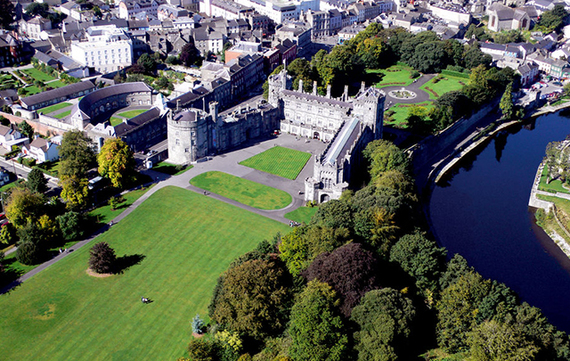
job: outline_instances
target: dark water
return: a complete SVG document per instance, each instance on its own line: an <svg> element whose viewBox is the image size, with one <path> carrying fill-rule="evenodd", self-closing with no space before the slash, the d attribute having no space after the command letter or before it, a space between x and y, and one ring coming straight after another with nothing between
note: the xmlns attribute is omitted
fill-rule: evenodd
<svg viewBox="0 0 570 361"><path fill-rule="evenodd" d="M523 301L540 308L553 324L566 332L570 332L570 261L534 222L534 217L528 206L529 195L537 168L544 155L546 145L551 141L562 141L570 132L570 119L557 113L537 118L535 125L517 129L494 139L479 154L468 159L448 181L448 186L437 186L432 192L429 209L434 232L439 242L448 249L450 255L458 252L485 277L503 282L517 292Z"/></svg>

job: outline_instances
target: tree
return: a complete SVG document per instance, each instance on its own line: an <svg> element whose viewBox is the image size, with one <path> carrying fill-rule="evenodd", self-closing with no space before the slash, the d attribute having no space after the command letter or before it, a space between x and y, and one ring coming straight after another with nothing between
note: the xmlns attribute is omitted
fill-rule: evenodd
<svg viewBox="0 0 570 361"><path fill-rule="evenodd" d="M24 242L19 244L16 253L16 257L19 262L25 265L32 265L40 263L42 259L43 254L40 250L38 246L37 246L32 242Z"/></svg>
<svg viewBox="0 0 570 361"><path fill-rule="evenodd" d="M132 180L134 176L136 163L135 162L133 152L123 140L119 139L107 139L104 144L98 156L99 172L101 175L110 179L112 185L117 188L122 188Z"/></svg>
<svg viewBox="0 0 570 361"><path fill-rule="evenodd" d="M410 165L409 160L405 153L391 142L381 139L380 140L376 140L369 143L363 152L364 157L369 161L370 165L369 171L370 175L373 180L383 172L391 170L395 170L408 175Z"/></svg>
<svg viewBox="0 0 570 361"><path fill-rule="evenodd" d="M96 272L101 274L108 273L112 273L116 264L116 258L115 251L105 242L99 242L92 247L90 251L89 266L92 269Z"/></svg>
<svg viewBox="0 0 570 361"><path fill-rule="evenodd" d="M46 192L48 188L47 185L48 181L45 176L43 172L38 168L34 168L28 175L28 179L27 180L26 185L31 191L36 192L42 194Z"/></svg>
<svg viewBox="0 0 570 361"><path fill-rule="evenodd" d="M500 107L502 112L505 119L509 120L513 118L515 113L512 95L512 82L507 85L507 86L503 95L500 102Z"/></svg>
<svg viewBox="0 0 570 361"><path fill-rule="evenodd" d="M336 229L339 228L344 228L350 230L353 228L352 215L352 210L348 203L338 200L331 200L321 205L311 220L311 224L319 225Z"/></svg>
<svg viewBox="0 0 570 361"><path fill-rule="evenodd" d="M538 26L543 29L546 33L553 31L559 32L564 24L564 19L568 16L568 12L565 10L564 5L558 4L551 10L543 12L538 22Z"/></svg>
<svg viewBox="0 0 570 361"><path fill-rule="evenodd" d="M457 281L442 291L441 298L437 304L438 313L437 336L439 346L448 351L453 353L463 351L467 351L467 341L469 332L477 325L477 313L481 303L484 298L489 292L490 282L482 278L482 276L475 272L469 272L459 277Z"/></svg>
<svg viewBox="0 0 570 361"><path fill-rule="evenodd" d="M25 12L30 16L34 16L39 15L44 18L47 18L49 11L49 5L46 3L41 3L33 2L25 8Z"/></svg>
<svg viewBox="0 0 570 361"><path fill-rule="evenodd" d="M94 145L91 139L85 135L82 131L76 130L67 131L63 136L62 143L58 148L60 157L60 167L59 174L60 178L64 178L68 176L76 176L79 178L83 178L87 176L87 172L95 162L95 156Z"/></svg>
<svg viewBox="0 0 570 361"><path fill-rule="evenodd" d="M19 125L18 126L22 134L28 137L31 142L32 139L34 134L34 130L31 125L24 120L23 122L19 123ZM34 3L32 4L36 4L38 3Z"/></svg>
<svg viewBox="0 0 570 361"><path fill-rule="evenodd" d="M472 69L480 65L489 66L492 61L492 57L488 54L483 53L480 49L479 45L477 44L467 46L463 55L463 59L466 69ZM475 25L471 24L470 28Z"/></svg>
<svg viewBox="0 0 570 361"><path fill-rule="evenodd" d="M358 243L353 242L338 248L330 253L323 253L315 258L312 264L303 272L303 276L309 281L316 279L322 282L328 283L336 292L341 301L340 306L340 310L345 317L349 317L353 308L359 303L362 296L369 291L379 287L376 275L378 271L378 262L375 256L371 252L366 250Z"/></svg>
<svg viewBox="0 0 570 361"><path fill-rule="evenodd" d="M83 235L83 231L81 225L81 215L78 213L73 211L69 211L65 213L56 217L60 230L64 239L70 241L77 239Z"/></svg>
<svg viewBox="0 0 570 361"><path fill-rule="evenodd" d="M528 361L537 360L536 355L538 352L538 347L523 336L525 335L519 330L510 325L491 320L484 322L478 326L469 334L468 343L470 347L469 352L470 356L469 360L478 361L492 361L496 360L513 361Z"/></svg>
<svg viewBox="0 0 570 361"><path fill-rule="evenodd" d="M21 228L27 224L38 219L41 214L42 214L44 205L44 199L42 195L31 191L27 188L18 188L13 189L8 199L5 210L7 219L17 228Z"/></svg>
<svg viewBox="0 0 570 361"><path fill-rule="evenodd" d="M141 66L146 74L153 74L156 69L157 64L155 60L152 56L147 53L143 53L139 58L136 63Z"/></svg>
<svg viewBox="0 0 570 361"><path fill-rule="evenodd" d="M182 47L180 54L180 60L183 65L187 66L196 65L200 65L202 61L199 50L195 46L193 42L189 42Z"/></svg>
<svg viewBox="0 0 570 361"><path fill-rule="evenodd" d="M407 353L408 343L412 327L412 322L415 316L415 309L411 300L405 297L398 291L388 288L380 290L372 290L363 297L359 305L354 308L350 319L358 325L358 331L354 333L355 343L355 348L358 352L358 361L389 360L404 359Z"/></svg>
<svg viewBox="0 0 570 361"><path fill-rule="evenodd" d="M12 223L9 222L3 226L0 231L0 242L7 245L15 244L18 240L17 231L15 227L14 227Z"/></svg>
<svg viewBox="0 0 570 361"><path fill-rule="evenodd" d="M4 10L0 12L0 26L4 29L9 29L11 24L14 20L14 6L10 0L0 0L0 8Z"/></svg>
<svg viewBox="0 0 570 361"><path fill-rule="evenodd" d="M325 283L313 279L306 287L300 295L292 308L290 325L288 331L292 340L290 354L293 360L305 361L336 360L340 361L346 359L348 348L348 340L344 324L338 308L339 302L333 289Z"/></svg>
<svg viewBox="0 0 570 361"><path fill-rule="evenodd" d="M192 332L196 334L202 334L205 326L204 321L200 318L199 314L195 314L197 315L193 318L191 323L192 327Z"/></svg>
<svg viewBox="0 0 570 361"><path fill-rule="evenodd" d="M230 331L238 332L249 340L259 341L270 335L275 335L284 329L287 319L285 311L289 306L290 296L291 278L283 264L277 259L268 260L250 260L227 270L221 279L221 284L212 301L210 318Z"/></svg>
<svg viewBox="0 0 570 361"><path fill-rule="evenodd" d="M419 44L414 50L413 56L406 62L415 69L423 73L430 73L439 72L449 64L448 56L443 47L443 42L439 41L432 41Z"/></svg>
<svg viewBox="0 0 570 361"><path fill-rule="evenodd" d="M80 178L77 176L65 176L60 178L60 185L62 188L61 196L66 202L66 207L71 210L75 210L82 209L88 205L89 199L89 190L88 188L89 182L87 178Z"/></svg>
<svg viewBox="0 0 570 361"><path fill-rule="evenodd" d="M416 285L422 290L429 289L433 292L437 286L437 281L441 272L443 271L445 265L446 249L437 247L436 243L426 238L424 234L416 232L415 234L409 234L402 237L392 248L390 254L390 261L398 263L405 272L416 279Z"/></svg>

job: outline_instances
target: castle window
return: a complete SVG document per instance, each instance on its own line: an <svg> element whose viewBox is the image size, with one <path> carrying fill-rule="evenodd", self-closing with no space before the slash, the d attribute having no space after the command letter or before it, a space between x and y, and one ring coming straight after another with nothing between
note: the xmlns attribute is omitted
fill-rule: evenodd
<svg viewBox="0 0 570 361"><path fill-rule="evenodd" d="M185 152L188 153L189 152L189 148L185 148Z"/></svg>
<svg viewBox="0 0 570 361"><path fill-rule="evenodd" d="M180 140L178 139L176 139L176 145L180 145Z"/></svg>

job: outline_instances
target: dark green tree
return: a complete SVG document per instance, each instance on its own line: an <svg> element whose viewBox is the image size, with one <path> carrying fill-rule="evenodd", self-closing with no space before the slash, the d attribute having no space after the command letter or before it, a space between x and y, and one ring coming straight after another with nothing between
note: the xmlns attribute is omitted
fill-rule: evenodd
<svg viewBox="0 0 570 361"><path fill-rule="evenodd" d="M515 114L515 108L513 103L512 90L512 83L509 83L506 88L499 105L502 112L504 118L508 120L513 119L513 118Z"/></svg>
<svg viewBox="0 0 570 361"><path fill-rule="evenodd" d="M23 135L27 136L30 141L33 139L34 131L34 130L31 125L24 120L25 121L21 122L18 126L20 130ZM32 3L35 4L37 3Z"/></svg>
<svg viewBox="0 0 570 361"><path fill-rule="evenodd" d="M406 62L415 69L423 73L435 73L439 72L449 64L448 55L444 48L444 43L440 41L432 41L418 44L414 51L413 55Z"/></svg>
<svg viewBox="0 0 570 361"><path fill-rule="evenodd" d="M344 228L349 230L353 228L352 217L351 219L352 211L350 205L343 201L337 200L332 200L321 205L311 220L311 224L313 224L336 229L340 228Z"/></svg>
<svg viewBox="0 0 570 361"><path fill-rule="evenodd" d="M40 263L44 254L40 248L35 243L31 242L24 242L19 244L16 253L16 257L19 262L25 265L32 265Z"/></svg>
<svg viewBox="0 0 570 361"><path fill-rule="evenodd" d="M34 192L42 194L46 192L48 188L47 185L48 181L43 173L39 168L35 168L28 174L28 178L26 184L27 187Z"/></svg>
<svg viewBox="0 0 570 361"><path fill-rule="evenodd" d="M152 56L147 53L143 53L139 58L137 61L137 64L143 67L145 73L148 74L152 74L155 72L157 64L155 60Z"/></svg>
<svg viewBox="0 0 570 361"><path fill-rule="evenodd" d="M116 258L115 251L105 242L99 242L92 247L90 251L89 266L92 269L96 272L102 274L107 273L111 273L114 271L116 264Z"/></svg>
<svg viewBox="0 0 570 361"><path fill-rule="evenodd" d="M554 31L559 32L564 24L564 19L568 16L568 12L567 12L562 4L557 4L552 10L543 12L537 25L546 32Z"/></svg>
<svg viewBox="0 0 570 361"><path fill-rule="evenodd" d="M94 145L91 139L85 135L82 131L77 130L73 130L65 133L62 140L62 144L58 147L60 158L60 166L59 175L61 179L70 176L76 176L80 178L86 177L88 170L92 168L95 164L95 156Z"/></svg>
<svg viewBox="0 0 570 361"><path fill-rule="evenodd" d="M380 139L381 140L376 140L369 143L363 152L364 157L369 161L370 165L369 171L370 175L373 180L377 177L381 175L382 172L393 170L399 171L404 174L408 174L410 165L409 160L405 153L391 142L386 140Z"/></svg>
<svg viewBox="0 0 570 361"><path fill-rule="evenodd" d="M189 42L182 47L180 54L180 60L183 65L187 66L196 65L200 65L202 62L202 58L199 51L195 46L193 42Z"/></svg>
<svg viewBox="0 0 570 361"><path fill-rule="evenodd" d="M82 221L81 216L78 212L70 211L56 217L60 230L64 239L68 241L76 240L83 235L83 230L81 226Z"/></svg>
<svg viewBox="0 0 570 361"><path fill-rule="evenodd" d="M348 349L348 339L343 321L338 308L339 303L334 290L327 284L315 280L310 282L299 296L292 308L290 325L288 331L292 341L289 354L293 360L306 361L318 361L322 360L339 361L346 360Z"/></svg>
<svg viewBox="0 0 570 361"><path fill-rule="evenodd" d="M0 7L2 10L0 13L0 26L4 29L9 29L11 24L14 20L14 6L10 0L0 0Z"/></svg>
<svg viewBox="0 0 570 361"><path fill-rule="evenodd" d="M482 52L478 44L473 44L475 45L470 45L465 48L465 52L463 53L463 57L465 68L470 69L474 68L480 65L487 67L491 64L492 60L493 60L491 56Z"/></svg>
<svg viewBox="0 0 570 361"><path fill-rule="evenodd" d="M385 288L381 290L372 290L365 295L358 306L353 309L351 320L357 324L357 330L354 335L356 349L359 361L390 360L405 359L405 356L409 356L407 350L409 346L408 339L411 333L412 323L416 312L411 300L403 296L400 292L390 288Z"/></svg>
<svg viewBox="0 0 570 361"><path fill-rule="evenodd" d="M49 11L49 5L46 3L41 3L33 2L25 8L25 12L30 16L34 16L39 15L44 18L47 18Z"/></svg>

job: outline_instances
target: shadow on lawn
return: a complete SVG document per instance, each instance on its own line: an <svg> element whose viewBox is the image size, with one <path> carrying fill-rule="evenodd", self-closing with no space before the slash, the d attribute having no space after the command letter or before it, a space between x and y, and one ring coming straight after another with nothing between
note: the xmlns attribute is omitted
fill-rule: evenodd
<svg viewBox="0 0 570 361"><path fill-rule="evenodd" d="M12 258L10 259L6 259L1 263L4 268L4 272L0 273L0 294L4 294L7 293L21 284L18 280L18 278L25 273L21 270L16 270L9 267L14 263L17 262L16 258Z"/></svg>
<svg viewBox="0 0 570 361"><path fill-rule="evenodd" d="M124 273L127 269L135 265L139 265L146 256L139 254L134 254L132 255L125 255L121 257L117 257L116 264L116 268L115 272L116 274L120 274Z"/></svg>

